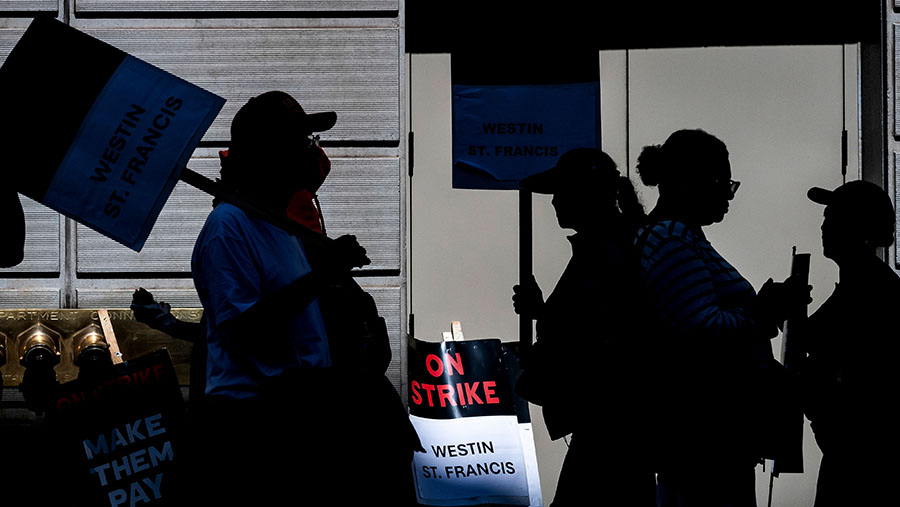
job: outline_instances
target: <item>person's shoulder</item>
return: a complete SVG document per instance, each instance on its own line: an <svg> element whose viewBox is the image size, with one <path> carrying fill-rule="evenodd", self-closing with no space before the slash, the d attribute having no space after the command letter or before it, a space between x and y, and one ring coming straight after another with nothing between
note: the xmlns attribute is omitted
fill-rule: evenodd
<svg viewBox="0 0 900 507"><path fill-rule="evenodd" d="M252 223L247 215L238 207L225 203L220 203L209 214L195 244L195 252L205 250L212 244L227 243L245 243L254 235Z"/></svg>
<svg viewBox="0 0 900 507"><path fill-rule="evenodd" d="M238 207L228 203L219 203L210 214L210 219L219 222L227 223L230 222L241 222L250 220L245 212Z"/></svg>
<svg viewBox="0 0 900 507"><path fill-rule="evenodd" d="M655 247L673 240L679 240L688 243L693 243L698 239L695 232L689 227L682 222L675 220L662 220L649 223L643 227L638 232L638 238L642 240L648 246Z"/></svg>
<svg viewBox="0 0 900 507"><path fill-rule="evenodd" d="M205 227L209 233L220 234L237 233L246 229L252 222L245 212L236 206L226 203L221 203L216 206L208 216Z"/></svg>

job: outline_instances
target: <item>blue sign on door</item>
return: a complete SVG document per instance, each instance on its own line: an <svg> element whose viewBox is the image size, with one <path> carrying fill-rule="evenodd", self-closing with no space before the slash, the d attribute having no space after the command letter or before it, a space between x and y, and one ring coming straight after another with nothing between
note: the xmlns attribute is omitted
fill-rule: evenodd
<svg viewBox="0 0 900 507"><path fill-rule="evenodd" d="M480 86L457 84L453 86L453 187L465 189L518 189L520 180L527 176L551 168L562 153L577 147L600 147L600 93L599 81L579 83L544 85L502 85Z"/></svg>

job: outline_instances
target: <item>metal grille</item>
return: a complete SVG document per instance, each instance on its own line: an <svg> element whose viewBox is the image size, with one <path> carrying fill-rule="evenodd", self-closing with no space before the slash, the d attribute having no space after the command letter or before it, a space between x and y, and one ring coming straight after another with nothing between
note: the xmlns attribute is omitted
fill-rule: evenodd
<svg viewBox="0 0 900 507"><path fill-rule="evenodd" d="M178 1L138 0L125 1L109 0L79 0L76 4L76 14L109 13L178 13L189 12L215 15L225 13L258 13L315 12L319 11L330 12L388 11L396 11L400 8L398 0L252 0L233 1L213 0L182 0Z"/></svg>
<svg viewBox="0 0 900 507"><path fill-rule="evenodd" d="M124 29L85 29L88 33L148 62L226 98L228 102L205 136L203 141L223 143L229 139L230 119L249 98L267 90L278 89L290 93L310 112L332 110L337 111L338 121L334 128L322 135L324 141L399 141L399 29L353 28L306 29L302 28L175 28L135 27Z"/></svg>

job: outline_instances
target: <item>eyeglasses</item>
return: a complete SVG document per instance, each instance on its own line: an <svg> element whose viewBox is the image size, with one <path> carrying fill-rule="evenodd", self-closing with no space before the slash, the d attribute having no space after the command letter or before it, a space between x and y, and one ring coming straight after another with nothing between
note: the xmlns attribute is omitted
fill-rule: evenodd
<svg viewBox="0 0 900 507"><path fill-rule="evenodd" d="M739 181L731 180L732 179L725 180L715 179L714 182L716 186L724 187L728 189L731 195L735 195L741 183Z"/></svg>

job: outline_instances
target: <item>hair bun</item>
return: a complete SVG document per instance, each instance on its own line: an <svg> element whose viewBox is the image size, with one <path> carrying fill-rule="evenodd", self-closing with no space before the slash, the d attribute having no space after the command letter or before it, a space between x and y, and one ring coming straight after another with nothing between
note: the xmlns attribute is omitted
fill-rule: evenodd
<svg viewBox="0 0 900 507"><path fill-rule="evenodd" d="M663 160L662 145L650 145L644 147L638 157L637 166L637 171L643 184L653 187L659 184L663 167L662 158Z"/></svg>

